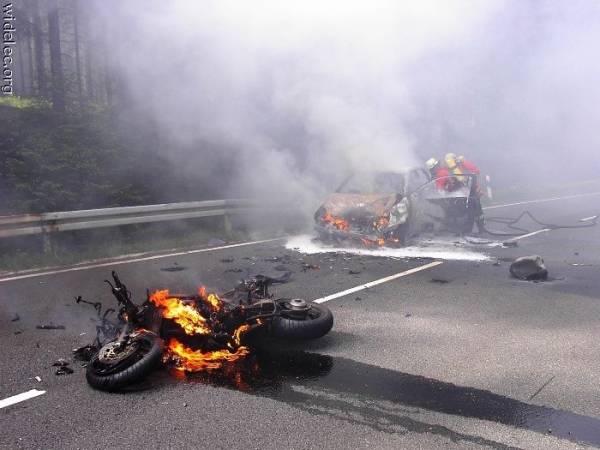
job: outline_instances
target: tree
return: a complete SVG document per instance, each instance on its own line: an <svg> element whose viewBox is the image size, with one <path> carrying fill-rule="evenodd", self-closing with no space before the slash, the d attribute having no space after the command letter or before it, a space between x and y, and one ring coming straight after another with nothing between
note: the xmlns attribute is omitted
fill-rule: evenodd
<svg viewBox="0 0 600 450"><path fill-rule="evenodd" d="M36 71L38 95L43 98L47 98L47 88L45 67L43 45L43 34L40 16L40 9L39 0L31 0L31 6L33 26L33 36L35 52Z"/></svg>
<svg viewBox="0 0 600 450"><path fill-rule="evenodd" d="M54 109L58 112L64 112L65 108L65 101L64 78L61 50L60 29L58 5L57 0L48 0L48 27L52 84L52 100Z"/></svg>

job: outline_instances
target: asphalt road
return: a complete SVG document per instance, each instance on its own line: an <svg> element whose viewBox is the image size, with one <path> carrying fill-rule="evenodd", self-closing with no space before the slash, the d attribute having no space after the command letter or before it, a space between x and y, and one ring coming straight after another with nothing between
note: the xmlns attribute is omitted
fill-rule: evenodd
<svg viewBox="0 0 600 450"><path fill-rule="evenodd" d="M600 326L600 227L581 229L556 229L520 239L514 248L469 243L449 237L445 240L454 251L486 256L485 260L436 259L443 263L325 302L335 315L334 329L324 339L293 344L266 342L235 373L181 377L160 369L141 385L125 392L109 394L91 389L85 382L84 369L73 361L74 375L55 376L52 364L57 358L71 358L71 349L89 342L94 333L90 310L73 302L75 295L111 304L110 294L102 282L109 275L112 265L0 280L0 400L34 389L47 391L43 395L0 409L0 447L5 448L281 448L580 448L600 445ZM143 296L146 288L166 288L182 292L195 292L198 283L222 292L246 274L278 274L275 267L284 263L293 273L292 281L277 288L277 294L314 300L428 264L432 259L334 253L304 254L286 246L284 240L113 265L133 292ZM486 215L514 217L527 208L543 221L568 224L600 212L600 195L490 209ZM533 283L509 278L509 260L531 253L544 256L552 281ZM37 324L64 324L65 330L39 330ZM319 265L319 270L301 271L302 262ZM531 231L542 227L525 222Z"/></svg>

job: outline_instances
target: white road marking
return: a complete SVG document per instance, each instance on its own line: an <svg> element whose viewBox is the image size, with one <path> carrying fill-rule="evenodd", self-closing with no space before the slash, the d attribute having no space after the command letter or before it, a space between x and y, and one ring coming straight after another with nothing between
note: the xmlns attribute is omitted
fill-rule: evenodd
<svg viewBox="0 0 600 450"><path fill-rule="evenodd" d="M481 208L485 210L494 209L512 206L523 205L528 204L548 202L552 201L570 199L583 197L600 195L600 192L593 192L595 193L577 194L568 196L549 198L533 200L519 202L500 205L494 205Z"/></svg>
<svg viewBox="0 0 600 450"><path fill-rule="evenodd" d="M542 229L538 230L522 235L520 235L509 239L505 242L510 242L515 241L529 237L542 233L542 232L551 231L550 229L546 228L547 229Z"/></svg>
<svg viewBox="0 0 600 450"><path fill-rule="evenodd" d="M443 264L443 261L433 261L433 262L420 266L386 277L361 285L336 293L313 300L316 303L323 303L328 301L334 299L367 289L380 284L394 280L398 278L402 277Z"/></svg>
<svg viewBox="0 0 600 450"><path fill-rule="evenodd" d="M4 282L35 277L85 270L94 268L120 265L177 256L187 255L214 251L271 242L281 240L286 238L276 238L270 239L246 242L242 243L199 249L178 252L151 256L113 261L82 266L71 267L62 269L44 271L18 275L18 271L14 276L8 276L0 279L0 282Z"/></svg>
<svg viewBox="0 0 600 450"><path fill-rule="evenodd" d="M47 392L42 390L32 389L32 390L0 400L0 409L4 408L23 401L45 394Z"/></svg>
<svg viewBox="0 0 600 450"><path fill-rule="evenodd" d="M586 222L597 219L598 217L598 215L593 215L595 216L591 216L579 219L580 222Z"/></svg>

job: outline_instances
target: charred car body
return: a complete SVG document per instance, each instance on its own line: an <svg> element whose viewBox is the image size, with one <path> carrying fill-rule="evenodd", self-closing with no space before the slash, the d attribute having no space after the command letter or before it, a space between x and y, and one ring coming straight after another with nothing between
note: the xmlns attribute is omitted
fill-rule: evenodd
<svg viewBox="0 0 600 450"><path fill-rule="evenodd" d="M352 245L357 243L369 246L405 246L409 238L425 231L434 232L447 231L455 233L471 233L475 219L477 196L474 175L450 176L452 189L440 190L436 188L435 180L431 180L428 171L423 168L412 168L399 172L385 172L355 173L345 179L335 192L330 195L314 214L315 228L319 239L327 243Z"/></svg>

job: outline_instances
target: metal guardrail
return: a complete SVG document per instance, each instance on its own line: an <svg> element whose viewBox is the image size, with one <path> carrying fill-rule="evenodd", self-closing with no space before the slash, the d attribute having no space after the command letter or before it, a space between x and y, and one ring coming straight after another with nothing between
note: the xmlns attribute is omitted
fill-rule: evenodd
<svg viewBox="0 0 600 450"><path fill-rule="evenodd" d="M223 216L227 223L228 214L238 214L250 212L256 208L256 204L250 200L242 199L230 199L226 200L217 200L175 203L99 209L6 216L0 216L0 238L7 237L37 234L48 234L58 232L145 223L206 217Z"/></svg>

